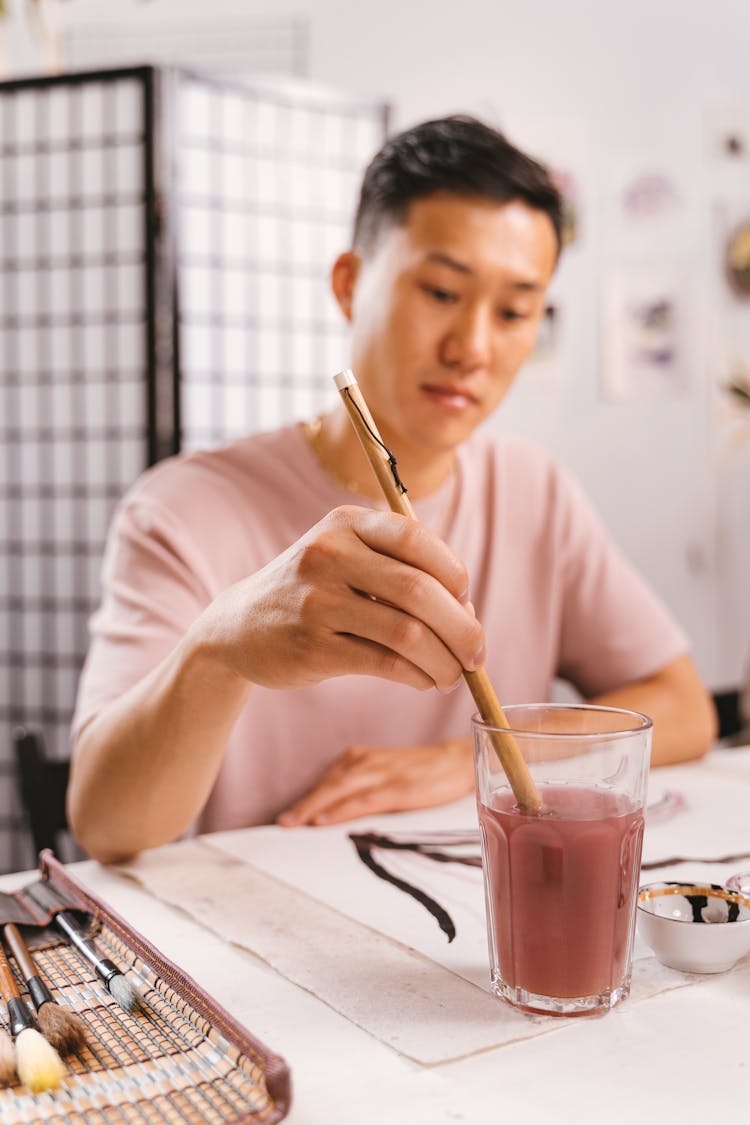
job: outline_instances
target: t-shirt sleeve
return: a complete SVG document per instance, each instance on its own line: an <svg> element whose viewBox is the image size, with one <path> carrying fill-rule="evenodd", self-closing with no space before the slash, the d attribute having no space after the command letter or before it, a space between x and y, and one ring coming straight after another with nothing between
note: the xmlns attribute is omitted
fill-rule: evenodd
<svg viewBox="0 0 750 1125"><path fill-rule="evenodd" d="M135 493L124 500L113 517L102 567L102 600L90 623L91 643L79 682L72 731L73 744L84 727L102 707L128 690L166 657L210 601L208 576L201 573L201 560L192 556L191 541L169 509L157 500Z"/></svg>
<svg viewBox="0 0 750 1125"><path fill-rule="evenodd" d="M555 507L561 574L561 624L558 675L572 683L586 698L649 676L689 649L688 639L658 596L624 556L579 486L567 472L559 470L555 485L557 492Z"/></svg>

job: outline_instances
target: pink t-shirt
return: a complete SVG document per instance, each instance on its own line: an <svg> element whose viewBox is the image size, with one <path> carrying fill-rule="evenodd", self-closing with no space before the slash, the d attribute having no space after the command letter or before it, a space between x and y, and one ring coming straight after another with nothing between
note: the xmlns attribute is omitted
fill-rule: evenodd
<svg viewBox="0 0 750 1125"><path fill-rule="evenodd" d="M477 433L459 450L459 476L414 506L419 519L442 535L469 569L471 597L488 639L487 671L503 704L547 700L554 676L569 680L587 697L646 676L687 649L686 639L658 599L622 556L572 478L539 449L520 439ZM221 590L263 567L336 506L355 503L385 508L344 491L321 471L298 425L251 437L214 451L193 453L169 459L147 472L125 497L114 518L103 568L103 602L91 622L92 644L80 683L74 729L76 733L105 703L118 697L168 654L191 623ZM474 705L463 686L448 696L413 689L371 677L346 676L292 692L254 687L230 737L217 781L197 826L203 832L268 822L308 790L328 764L350 745L410 746L468 734Z"/></svg>

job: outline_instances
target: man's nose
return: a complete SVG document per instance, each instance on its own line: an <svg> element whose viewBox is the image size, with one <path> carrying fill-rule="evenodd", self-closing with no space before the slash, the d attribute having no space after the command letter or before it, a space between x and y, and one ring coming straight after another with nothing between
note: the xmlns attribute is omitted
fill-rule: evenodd
<svg viewBox="0 0 750 1125"><path fill-rule="evenodd" d="M489 365L492 345L492 329L491 312L483 305L478 303L459 309L443 339L441 360L448 366L467 373Z"/></svg>

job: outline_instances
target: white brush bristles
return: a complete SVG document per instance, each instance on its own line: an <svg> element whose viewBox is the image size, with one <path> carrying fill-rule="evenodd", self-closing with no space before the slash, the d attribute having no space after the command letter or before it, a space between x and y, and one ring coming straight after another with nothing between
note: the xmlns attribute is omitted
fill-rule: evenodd
<svg viewBox="0 0 750 1125"><path fill-rule="evenodd" d="M35 1093L56 1088L60 1085L65 1073L65 1067L56 1051L39 1032L32 1028L26 1028L16 1035L16 1070L21 1081L30 1091Z"/></svg>
<svg viewBox="0 0 750 1125"><path fill-rule="evenodd" d="M110 993L121 1007L132 1014L144 1007L143 999L135 987L121 974L117 974L109 981L108 986Z"/></svg>
<svg viewBox="0 0 750 1125"><path fill-rule="evenodd" d="M8 1033L0 1029L0 1084L5 1085L9 1085L15 1080L16 1072L16 1063L15 1050L12 1038Z"/></svg>

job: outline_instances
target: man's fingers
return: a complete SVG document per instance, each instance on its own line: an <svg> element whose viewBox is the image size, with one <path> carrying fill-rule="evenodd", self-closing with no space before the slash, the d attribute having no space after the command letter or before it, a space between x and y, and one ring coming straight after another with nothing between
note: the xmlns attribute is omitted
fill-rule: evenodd
<svg viewBox="0 0 750 1125"><path fill-rule="evenodd" d="M469 580L464 564L441 539L419 522L393 513L386 513L363 509L351 509L356 515L352 522L353 529L362 542L379 555L386 556L431 575L459 602L464 600L468 592Z"/></svg>
<svg viewBox="0 0 750 1125"><path fill-rule="evenodd" d="M309 824L320 825L335 823L375 813L403 811L455 799L472 790L473 772L470 740L466 738L423 747L395 748L350 747L332 764L312 791L278 817L277 822L283 825Z"/></svg>
<svg viewBox="0 0 750 1125"><path fill-rule="evenodd" d="M419 669L443 692L447 692L461 676L461 665L452 653L426 624L418 618L392 606L358 597L347 606L348 612L343 614L342 622L345 634L362 636L380 646L381 652L372 654L376 664L386 670L390 663L395 674L401 670L401 662L394 662L394 653Z"/></svg>
<svg viewBox="0 0 750 1125"><path fill-rule="evenodd" d="M360 760L360 755L356 750L350 748L329 768L313 789L294 805L279 815L276 822L285 826L314 823L316 817L331 806L349 798L363 790L370 788L377 779L377 771Z"/></svg>
<svg viewBox="0 0 750 1125"><path fill-rule="evenodd" d="M298 603L303 638L310 638L310 658L324 663L332 636L345 634L383 647L346 653L346 658L362 656L365 662L347 665L350 670L414 684L413 665L444 692L456 683L462 669L475 670L485 662L484 633L472 610L466 607L467 583L464 566L440 539L423 526L393 514L346 506L331 513L304 537L294 563L294 579L302 593ZM335 676L338 672L328 663L324 674ZM333 664L340 665L340 652Z"/></svg>
<svg viewBox="0 0 750 1125"><path fill-rule="evenodd" d="M406 796L387 786L364 789L332 803L311 818L310 823L318 827L350 820L364 816L394 810L394 802L403 802ZM400 807L413 807L408 803Z"/></svg>
<svg viewBox="0 0 750 1125"><path fill-rule="evenodd" d="M435 680L423 670L391 648L357 635L342 632L337 639L339 646L338 658L339 668L338 674L344 675L350 673L354 667L359 674L376 676L383 679L413 687L419 690L427 690L435 686Z"/></svg>
<svg viewBox="0 0 750 1125"><path fill-rule="evenodd" d="M296 826L305 824L319 826L342 822L370 814L419 807L418 798L409 796L408 792L394 785L365 785L334 799L332 794L328 794L324 804L307 806L303 803L280 815L277 822L284 826Z"/></svg>
<svg viewBox="0 0 750 1125"><path fill-rule="evenodd" d="M418 523L390 513L345 507L336 510L318 524L309 537L298 563L300 576L313 589L326 589L335 595L336 585L330 581L334 574L354 592L364 596L358 604L358 610L370 599L374 599L378 612L385 605L399 609L415 623L423 623L455 658L461 668L475 670L484 663L484 634L475 614L462 603L467 598L468 580L464 565L438 537ZM383 627L396 629L396 644L385 634L374 635L346 624L333 627L365 636L384 644L424 667L422 661L414 658L414 646L420 644L414 623L383 613ZM444 672L435 679L446 687ZM457 673L454 669L449 682L455 682Z"/></svg>
<svg viewBox="0 0 750 1125"><path fill-rule="evenodd" d="M412 566L368 551L358 561L356 579L357 589L377 599L374 605L378 611L385 605L400 610L410 621L423 623L455 657L460 666L474 670L483 663L483 631L474 614L470 612L433 576ZM409 629L407 620L383 615L383 622L389 621L396 630ZM407 632L406 639L408 645L413 639ZM397 651L404 652L403 648L396 645Z"/></svg>
<svg viewBox="0 0 750 1125"><path fill-rule="evenodd" d="M414 779L400 778L380 782L346 794L326 804L317 811L311 812L304 821L300 822L318 826L324 826L378 813L397 812L423 807L425 803L425 788L410 782ZM440 800L440 795L435 793L435 801ZM449 799L456 794L450 793L445 798Z"/></svg>

